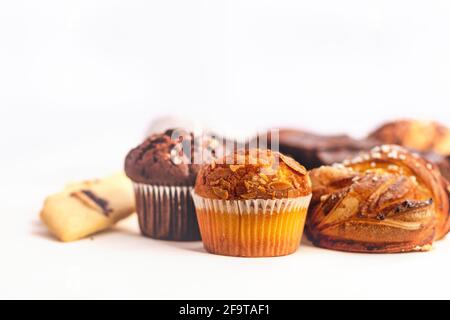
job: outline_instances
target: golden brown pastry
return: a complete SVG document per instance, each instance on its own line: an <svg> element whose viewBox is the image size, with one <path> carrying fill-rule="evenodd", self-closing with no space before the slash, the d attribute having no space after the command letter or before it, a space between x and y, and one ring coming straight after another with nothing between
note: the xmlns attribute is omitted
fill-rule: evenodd
<svg viewBox="0 0 450 320"><path fill-rule="evenodd" d="M130 180L122 173L103 179L82 182L69 185L61 192L53 195L47 198L40 215L42 221L48 227L49 231L61 241L65 242L69 242L78 240L111 227L117 222L127 217L135 212L135 201L133 195L133 189Z"/></svg>
<svg viewBox="0 0 450 320"><path fill-rule="evenodd" d="M389 253L430 250L434 241L443 238L449 230L449 202L447 185L437 168L420 157L398 146L384 145L343 164L330 167L322 167L311 172L313 187L313 200L308 218L307 233L312 242L317 246L344 251Z"/></svg>
<svg viewBox="0 0 450 320"><path fill-rule="evenodd" d="M376 130L368 138L379 140L381 144L395 144L419 151L424 152L435 152L444 155L450 155L450 129L439 123L429 121L407 120L400 120L387 123Z"/></svg>

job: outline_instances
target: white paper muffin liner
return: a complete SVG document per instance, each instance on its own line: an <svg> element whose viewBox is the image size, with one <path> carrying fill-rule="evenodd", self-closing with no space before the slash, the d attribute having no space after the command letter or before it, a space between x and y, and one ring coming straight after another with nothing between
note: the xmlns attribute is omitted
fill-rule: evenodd
<svg viewBox="0 0 450 320"><path fill-rule="evenodd" d="M193 197L196 208L200 229L205 249L211 253L232 256L255 257L263 257L287 255L296 251L299 247L305 223L308 208L312 195L290 199L268 200L257 199L253 200L236 200L232 201L208 199L197 195L193 191Z"/></svg>
<svg viewBox="0 0 450 320"><path fill-rule="evenodd" d="M191 194L193 188L188 186L162 186L133 183L134 187L136 200L136 205L139 221L140 228L143 235L156 239L179 241L196 241L201 239L199 231L195 208Z"/></svg>

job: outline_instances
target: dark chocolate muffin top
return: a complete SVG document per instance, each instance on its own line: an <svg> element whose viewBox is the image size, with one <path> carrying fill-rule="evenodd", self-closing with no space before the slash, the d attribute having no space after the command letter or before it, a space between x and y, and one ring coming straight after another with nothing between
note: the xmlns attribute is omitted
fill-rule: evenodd
<svg viewBox="0 0 450 320"><path fill-rule="evenodd" d="M130 151L125 160L125 171L127 175L132 181L136 183L173 186L193 186L195 182L200 166L194 163L194 137L192 133L183 132L182 134L178 134L178 129L176 139L174 135L175 130L168 130L162 134L155 134L146 139L142 144Z"/></svg>

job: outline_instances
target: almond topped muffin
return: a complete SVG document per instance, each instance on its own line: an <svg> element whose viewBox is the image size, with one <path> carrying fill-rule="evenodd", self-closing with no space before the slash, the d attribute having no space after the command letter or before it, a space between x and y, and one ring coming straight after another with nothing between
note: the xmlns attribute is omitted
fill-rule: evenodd
<svg viewBox="0 0 450 320"><path fill-rule="evenodd" d="M204 166L200 170L196 183L194 197L200 229L206 250L212 253L232 256L255 257L282 256L290 254L296 251L299 245L303 231L307 210L311 197L311 183L307 170L294 160L280 153L267 150L254 149L245 151L238 151L220 160Z"/></svg>

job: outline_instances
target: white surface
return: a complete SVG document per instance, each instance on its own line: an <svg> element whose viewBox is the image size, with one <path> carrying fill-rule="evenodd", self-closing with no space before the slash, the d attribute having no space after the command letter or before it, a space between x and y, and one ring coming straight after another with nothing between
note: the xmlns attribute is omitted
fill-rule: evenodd
<svg viewBox="0 0 450 320"><path fill-rule="evenodd" d="M306 244L293 256L274 259L236 259L205 254L200 243L182 244L156 241L139 237L134 219L122 224L115 230L78 243L61 244L48 237L37 216L45 196L59 189L68 181L105 175L120 169L126 152L139 142L152 119L161 114L196 117L219 131L243 134L268 126L289 125L309 128L324 132L347 131L361 136L384 119L402 116L438 119L450 126L450 40L450 3L446 1L194 1L111 1L107 0L61 1L0 1L0 143L2 148L0 198L1 233L0 298L373 298L449 298L450 240L439 242L434 251L424 254L387 255L357 255L317 249Z"/></svg>

